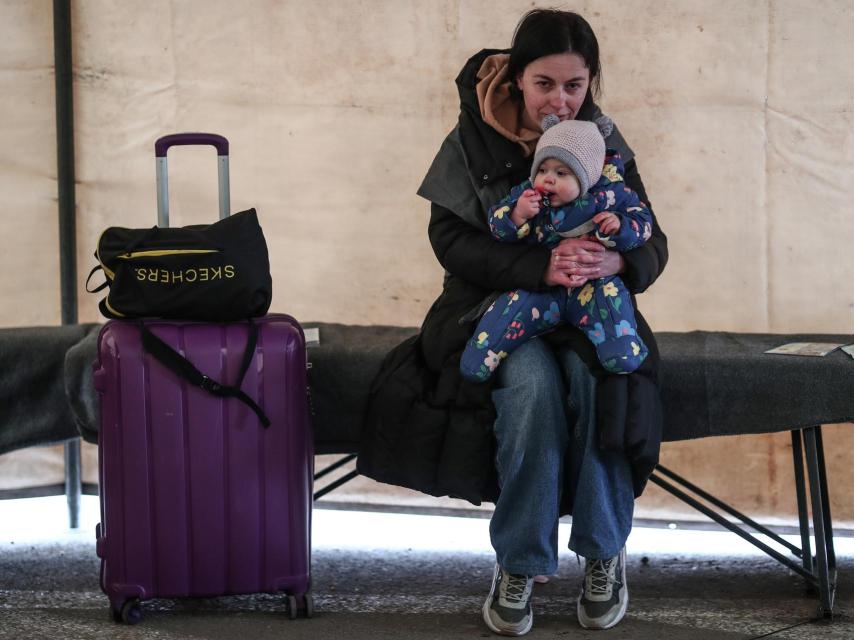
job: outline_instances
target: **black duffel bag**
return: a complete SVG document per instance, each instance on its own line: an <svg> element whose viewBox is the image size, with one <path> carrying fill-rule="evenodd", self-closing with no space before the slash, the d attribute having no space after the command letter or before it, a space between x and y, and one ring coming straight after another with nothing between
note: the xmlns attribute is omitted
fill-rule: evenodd
<svg viewBox="0 0 854 640"><path fill-rule="evenodd" d="M212 224L177 227L138 229L110 227L100 237L95 255L99 263L90 273L88 281L97 270L103 269L107 281L91 292L97 292L109 286L109 294L99 303L100 313L109 318L132 318L151 317L213 321L230 321L265 315L271 305L272 285L266 242L254 208L227 217Z"/></svg>

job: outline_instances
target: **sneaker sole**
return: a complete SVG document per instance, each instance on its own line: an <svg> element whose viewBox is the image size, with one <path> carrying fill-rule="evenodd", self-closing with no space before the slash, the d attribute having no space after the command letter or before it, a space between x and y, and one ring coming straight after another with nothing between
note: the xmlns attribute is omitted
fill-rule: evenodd
<svg viewBox="0 0 854 640"><path fill-rule="evenodd" d="M531 630L533 623L533 613L532 611L526 627L518 631L502 630L496 627L492 621L489 614L490 608L490 604L491 594L485 602L482 608L482 616L485 623L491 631L499 635L518 637L526 634Z"/></svg>

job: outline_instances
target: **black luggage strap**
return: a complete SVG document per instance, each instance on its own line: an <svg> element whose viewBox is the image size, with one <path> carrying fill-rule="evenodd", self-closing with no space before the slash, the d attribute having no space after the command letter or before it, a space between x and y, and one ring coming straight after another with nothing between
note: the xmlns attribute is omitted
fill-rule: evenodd
<svg viewBox="0 0 854 640"><path fill-rule="evenodd" d="M254 354L257 342L258 330L254 322L250 320L247 344L243 357L237 383L232 386L222 384L203 374L189 361L155 335L141 321L139 324L141 332L143 349L174 373L211 394L220 397L233 397L241 401L253 410L265 428L269 427L271 423L268 417L257 403L240 388Z"/></svg>

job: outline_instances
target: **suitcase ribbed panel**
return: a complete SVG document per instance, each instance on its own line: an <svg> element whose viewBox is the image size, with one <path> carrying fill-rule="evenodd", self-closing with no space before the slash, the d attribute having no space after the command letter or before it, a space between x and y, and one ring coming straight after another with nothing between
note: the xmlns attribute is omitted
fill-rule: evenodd
<svg viewBox="0 0 854 640"><path fill-rule="evenodd" d="M241 402L227 402L226 407L229 426L228 437L227 491L230 497L228 505L229 541L230 555L228 569L228 588L233 593L253 591L260 582L257 567L259 562L263 560L264 550L259 534L261 484L258 464L261 430L256 419L248 420L252 412ZM224 379L234 380L238 374L239 359L232 359L232 366L225 365ZM235 341L231 341L227 348L240 350ZM247 381L247 388L251 388L251 381Z"/></svg>
<svg viewBox="0 0 854 640"><path fill-rule="evenodd" d="M264 430L254 413L237 399L219 399L175 376L142 350L138 325L132 322L110 321L102 331L99 352L102 375L102 419L99 456L101 480L102 587L116 605L126 598L204 596L286 590L297 595L308 591L313 457L306 405L305 348L301 331L290 317L275 315L256 320L260 332L255 354L241 387L263 407L272 424ZM149 322L152 331L209 377L229 384L237 379L248 336L246 323L220 324Z"/></svg>
<svg viewBox="0 0 854 640"><path fill-rule="evenodd" d="M190 547L188 528L187 472L186 467L184 408L186 391L184 382L169 375L160 375L160 365L146 356L144 367L147 373L149 393L145 395L149 409L145 426L149 434L149 479L151 495L149 512L142 522L148 521L151 525L154 567L154 591L161 595L184 595L189 593L188 551ZM180 350L181 339L179 327L157 327L160 336L167 344ZM134 452L125 450L126 461Z"/></svg>
<svg viewBox="0 0 854 640"><path fill-rule="evenodd" d="M224 478L227 456L227 443L226 439L228 422L225 410L228 403L220 401L218 406L207 410L207 399L193 394L187 394L187 424L190 437L190 447L194 454L190 470L190 512L193 525L191 575L195 578L190 590L194 593L202 591L204 586L217 593L228 592L227 564L229 552L226 517L227 492ZM219 380L224 380L225 360L223 353L227 348L222 331L216 331L216 335L206 336L197 332L185 335L185 352L201 371L211 372Z"/></svg>

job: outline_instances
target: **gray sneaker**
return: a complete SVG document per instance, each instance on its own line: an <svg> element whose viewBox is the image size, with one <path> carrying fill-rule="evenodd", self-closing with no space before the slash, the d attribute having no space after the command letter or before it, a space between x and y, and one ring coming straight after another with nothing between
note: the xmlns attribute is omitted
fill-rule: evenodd
<svg viewBox="0 0 854 640"><path fill-rule="evenodd" d="M617 556L605 560L587 559L583 586L577 602L577 613L579 622L585 629L608 629L619 623L625 614L628 602L628 592L625 575L625 547Z"/></svg>
<svg viewBox="0 0 854 640"><path fill-rule="evenodd" d="M533 584L533 576L520 575L507 573L496 564L490 593L482 608L483 618L487 626L494 632L501 635L514 636L520 636L529 632L532 626L533 616L531 605L531 595Z"/></svg>

